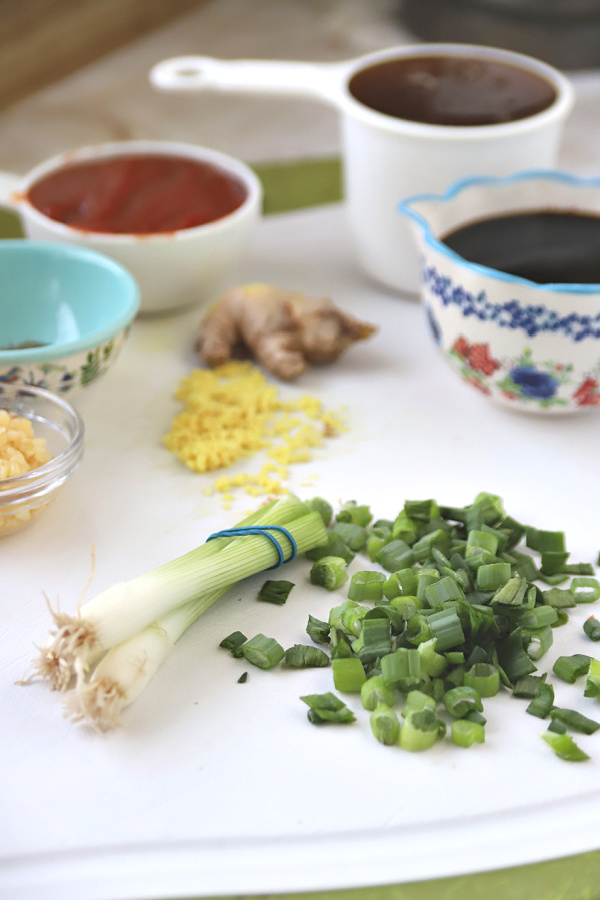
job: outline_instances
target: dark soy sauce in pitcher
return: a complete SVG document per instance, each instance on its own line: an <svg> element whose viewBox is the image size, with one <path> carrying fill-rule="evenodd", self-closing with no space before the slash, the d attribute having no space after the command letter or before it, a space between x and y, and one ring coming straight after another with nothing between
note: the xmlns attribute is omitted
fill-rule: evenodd
<svg viewBox="0 0 600 900"><path fill-rule="evenodd" d="M350 79L349 90L354 98L369 108L396 118L428 124L450 126L480 126L506 123L534 115L548 108L556 98L555 88L543 77L516 65L470 57L436 56L424 56L388 60L360 70Z"/></svg>
<svg viewBox="0 0 600 900"><path fill-rule="evenodd" d="M548 210L507 215L476 221L441 237L441 241L467 261L485 266L541 284L554 283L571 283L600 284L600 215Z"/></svg>

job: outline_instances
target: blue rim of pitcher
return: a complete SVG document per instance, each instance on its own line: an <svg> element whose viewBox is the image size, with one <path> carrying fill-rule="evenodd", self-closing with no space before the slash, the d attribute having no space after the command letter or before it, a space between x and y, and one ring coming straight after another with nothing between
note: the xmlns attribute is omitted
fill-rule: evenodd
<svg viewBox="0 0 600 900"><path fill-rule="evenodd" d="M417 194L406 198L397 205L397 210L418 225L422 230L426 244L455 262L461 263L473 271L497 280L524 286L540 291L560 293L585 294L600 294L600 283L587 284L581 283L547 283L541 284L466 260L434 236L428 222L421 214L411 207L412 203L437 201L448 202L464 190L481 185L499 186L527 180L553 181L572 185L580 188L591 187L600 188L600 178L585 178L559 170L533 169L518 172L508 176L471 176L454 181L442 194L428 193Z"/></svg>

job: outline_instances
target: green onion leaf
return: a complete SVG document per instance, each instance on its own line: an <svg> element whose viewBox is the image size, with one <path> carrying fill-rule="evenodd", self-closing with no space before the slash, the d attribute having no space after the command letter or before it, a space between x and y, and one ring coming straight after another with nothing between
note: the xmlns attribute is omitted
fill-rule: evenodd
<svg viewBox="0 0 600 900"><path fill-rule="evenodd" d="M242 654L246 661L259 668L264 669L270 669L277 665L284 658L285 652L282 646L274 639L267 637L263 634L259 633L254 637L247 641L241 648Z"/></svg>
<svg viewBox="0 0 600 900"><path fill-rule="evenodd" d="M600 723L588 718L575 710L556 708L551 709L550 715L553 720L558 720L564 723L570 729L588 735L592 734L600 728Z"/></svg>
<svg viewBox="0 0 600 900"><path fill-rule="evenodd" d="M562 680L571 684L574 684L578 677L587 674L590 668L590 657L580 654L575 654L571 656L559 656L553 667L553 671L556 676Z"/></svg>
<svg viewBox="0 0 600 900"><path fill-rule="evenodd" d="M546 730L541 736L551 748L558 757L567 761L584 761L590 758L585 752L580 749L569 735L563 734L555 734Z"/></svg>
<svg viewBox="0 0 600 900"><path fill-rule="evenodd" d="M335 688L344 693L360 693L362 686L366 680L366 675L363 664L359 658L355 657L335 658L332 661L333 679Z"/></svg>
<svg viewBox="0 0 600 900"><path fill-rule="evenodd" d="M285 666L293 668L301 668L324 667L328 666L330 662L329 656L321 649L313 646L296 644L286 650L283 661Z"/></svg>
<svg viewBox="0 0 600 900"><path fill-rule="evenodd" d="M326 556L316 561L311 568L310 577L311 583L325 588L331 591L337 590L343 584L348 580L348 574L346 570L347 563L342 557Z"/></svg>
<svg viewBox="0 0 600 900"><path fill-rule="evenodd" d="M358 602L375 602L383 598L383 584L386 580L386 576L382 573L378 571L360 571L353 574L350 583L348 591L348 597Z"/></svg>
<svg viewBox="0 0 600 900"><path fill-rule="evenodd" d="M593 615L584 622L583 629L585 633L591 640L596 642L600 640L600 622Z"/></svg>
<svg viewBox="0 0 600 900"><path fill-rule="evenodd" d="M397 713L390 707L380 702L371 713L370 718L370 722L372 733L379 742L385 745L394 745L398 743L400 732L400 724Z"/></svg>
<svg viewBox="0 0 600 900"><path fill-rule="evenodd" d="M306 629L306 631L310 638L316 643L322 643L326 644L330 643L330 625L327 623L309 614L308 623Z"/></svg>
<svg viewBox="0 0 600 900"><path fill-rule="evenodd" d="M463 719L454 720L451 725L451 734L453 743L460 747L469 748L475 743L485 743L485 730L483 724Z"/></svg>
<svg viewBox="0 0 600 900"><path fill-rule="evenodd" d="M330 692L320 694L315 694L303 696L299 698L310 707L309 712L309 719L315 724L314 718L310 716L311 712L315 713L319 720L340 724L348 724L355 721L355 715L340 699Z"/></svg>
<svg viewBox="0 0 600 900"><path fill-rule="evenodd" d="M539 684L539 691L526 708L526 712L539 718L544 719L549 715L554 705L555 694L553 686L546 683Z"/></svg>
<svg viewBox="0 0 600 900"><path fill-rule="evenodd" d="M395 698L395 692L394 688L386 683L381 675L373 675L364 682L361 687L361 700L364 708L371 711L375 709L379 703L385 704L387 706L392 706Z"/></svg>
<svg viewBox="0 0 600 900"><path fill-rule="evenodd" d="M473 664L465 673L464 680L464 685L474 689L480 697L492 697L499 693L500 685L500 675L497 667L489 663L483 662Z"/></svg>
<svg viewBox="0 0 600 900"><path fill-rule="evenodd" d="M295 583L283 580L267 580L260 589L257 599L260 601L267 602L277 605L283 605L286 601Z"/></svg>
<svg viewBox="0 0 600 900"><path fill-rule="evenodd" d="M239 631L234 631L220 642L219 646L232 651L238 648L247 641L246 635Z"/></svg>
<svg viewBox="0 0 600 900"><path fill-rule="evenodd" d="M600 584L595 577L574 577L571 583L570 590L574 598L576 603L587 603L594 602L600 598Z"/></svg>
<svg viewBox="0 0 600 900"><path fill-rule="evenodd" d="M447 691L443 698L443 702L449 714L456 718L463 718L472 710L482 711L483 707L479 693L472 687L464 685Z"/></svg>

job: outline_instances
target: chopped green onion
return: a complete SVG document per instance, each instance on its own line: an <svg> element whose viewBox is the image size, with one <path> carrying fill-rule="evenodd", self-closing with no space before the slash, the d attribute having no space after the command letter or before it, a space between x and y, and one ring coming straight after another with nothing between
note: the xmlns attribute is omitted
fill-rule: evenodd
<svg viewBox="0 0 600 900"><path fill-rule="evenodd" d="M538 696L541 687L545 682L546 675L541 676L527 675L517 681L513 689L513 696L520 698L531 700Z"/></svg>
<svg viewBox="0 0 600 900"><path fill-rule="evenodd" d="M362 636L363 642L359 654L360 659L363 664L367 664L375 661L391 651L391 644L392 640L391 635L392 630L390 620L387 618L364 618L362 624Z"/></svg>
<svg viewBox="0 0 600 900"><path fill-rule="evenodd" d="M552 719L548 726L548 731L558 734L566 734L568 729L566 724L558 718L552 718Z"/></svg>
<svg viewBox="0 0 600 900"><path fill-rule="evenodd" d="M461 747L467 748L471 747L474 743L485 743L485 729L483 724L472 721L463 718L454 720L451 725L451 734L453 743Z"/></svg>
<svg viewBox="0 0 600 900"><path fill-rule="evenodd" d="M371 713L370 718L370 723L373 734L378 741L385 745L394 745L398 743L400 732L400 724L397 713L390 707L380 702Z"/></svg>
<svg viewBox="0 0 600 900"><path fill-rule="evenodd" d="M339 557L345 560L347 564L353 561L355 554L343 541L340 536L328 531L326 540L321 546L308 550L305 555L307 559L314 561L322 559L324 557L330 556Z"/></svg>
<svg viewBox="0 0 600 900"><path fill-rule="evenodd" d="M334 658L332 661L333 679L335 688L344 693L359 693L366 680L366 674L361 660L357 657L347 657L345 658Z"/></svg>
<svg viewBox="0 0 600 900"><path fill-rule="evenodd" d="M492 697L499 693L500 685L500 676L497 667L489 663L483 662L473 664L470 669L465 672L464 681L464 686L469 687L474 689L480 697Z"/></svg>
<svg viewBox="0 0 600 900"><path fill-rule="evenodd" d="M548 625L544 627L532 629L526 628L522 628L523 637L527 643L526 651L529 658L536 661L542 658L552 645L553 641L553 636L552 627Z"/></svg>
<svg viewBox="0 0 600 900"><path fill-rule="evenodd" d="M541 573L544 575L553 575L561 573L566 573L564 568L567 560L570 554L566 551L544 551L541 555Z"/></svg>
<svg viewBox="0 0 600 900"><path fill-rule="evenodd" d="M542 592L544 603L545 603L557 609L561 609L572 608L576 606L576 601L574 596L570 589L561 589L557 587L554 587L550 589Z"/></svg>
<svg viewBox="0 0 600 900"><path fill-rule="evenodd" d="M378 553L384 546L392 540L391 530L389 529L372 527L370 531L366 546L366 552L372 562L375 561Z"/></svg>
<svg viewBox="0 0 600 900"><path fill-rule="evenodd" d="M417 569L408 567L391 574L384 584L384 594L387 599L391 599L400 595L416 596L418 580L417 575Z"/></svg>
<svg viewBox="0 0 600 900"><path fill-rule="evenodd" d="M365 546L368 535L367 529L362 526L353 524L352 522L336 522L332 529L333 533L338 535L350 549L355 552L360 551Z"/></svg>
<svg viewBox="0 0 600 900"><path fill-rule="evenodd" d="M366 505L359 505L353 500L344 503L336 517L336 522L351 523L365 528L370 522L372 518L370 507Z"/></svg>
<svg viewBox="0 0 600 900"><path fill-rule="evenodd" d="M593 615L584 622L583 629L585 633L591 640L596 642L600 640L600 622Z"/></svg>
<svg viewBox="0 0 600 900"><path fill-rule="evenodd" d="M400 731L400 748L414 752L418 752L431 748L440 736L442 724L431 709L412 712L405 718Z"/></svg>
<svg viewBox="0 0 600 900"><path fill-rule="evenodd" d="M542 737L558 757L567 761L584 761L590 758L585 752L580 749L569 735L565 734L554 734L551 732L547 731L542 733Z"/></svg>
<svg viewBox="0 0 600 900"><path fill-rule="evenodd" d="M582 577L574 577L571 583L570 590L574 598L576 603L587 603L594 602L600 598L600 584L596 578L580 576Z"/></svg>
<svg viewBox="0 0 600 900"><path fill-rule="evenodd" d="M330 692L320 694L306 695L299 698L310 707L309 712L309 718L315 725L325 721L340 724L348 724L355 721L355 715L340 699ZM321 721L315 722L315 716ZM311 712L315 714L312 718L310 715Z"/></svg>
<svg viewBox="0 0 600 900"><path fill-rule="evenodd" d="M554 705L555 694L553 686L546 683L539 684L539 690L537 696L535 696L527 707L526 712L541 719L545 719L550 713Z"/></svg>
<svg viewBox="0 0 600 900"><path fill-rule="evenodd" d="M595 698L600 697L600 661L592 658L590 660L590 666L585 688L584 696Z"/></svg>
<svg viewBox="0 0 600 900"><path fill-rule="evenodd" d="M449 714L456 718L463 718L472 710L482 711L483 707L479 693L472 687L464 685L447 691L443 698L443 702Z"/></svg>
<svg viewBox="0 0 600 900"><path fill-rule="evenodd" d="M588 735L595 733L600 727L600 723L589 718L574 710L557 708L552 709L550 714L553 720L558 720L564 723L570 729Z"/></svg>
<svg viewBox="0 0 600 900"><path fill-rule="evenodd" d="M382 599L383 595L383 584L386 580L386 576L382 573L377 571L360 571L353 574L349 585L348 594L349 598L358 602L374 602Z"/></svg>
<svg viewBox="0 0 600 900"><path fill-rule="evenodd" d="M428 585L425 589L425 598L432 608L454 599L464 599L464 593L456 579L450 576L445 576Z"/></svg>
<svg viewBox="0 0 600 900"><path fill-rule="evenodd" d="M382 547L377 554L375 559L386 571L394 573L405 568L410 567L414 560L415 556L413 549L404 541L400 539L393 539Z"/></svg>
<svg viewBox="0 0 600 900"><path fill-rule="evenodd" d="M437 640L433 638L429 640L419 643L417 649L420 656L421 664L421 672L431 677L439 677L448 669L449 663L446 657L436 652Z"/></svg>
<svg viewBox="0 0 600 900"><path fill-rule="evenodd" d="M525 578L518 575L509 580L495 592L491 602L495 604L511 606L520 606L524 599L528 587L528 583Z"/></svg>
<svg viewBox="0 0 600 900"><path fill-rule="evenodd" d="M254 637L247 641L241 648L243 656L246 661L259 668L264 669L270 669L277 665L284 658L285 652L283 648L275 639L267 637L263 634L259 633Z"/></svg>
<svg viewBox="0 0 600 900"><path fill-rule="evenodd" d="M386 683L381 675L373 675L364 682L361 687L361 699L363 707L367 710L374 710L379 703L389 706L393 705L395 697L395 692L394 688Z"/></svg>
<svg viewBox="0 0 600 900"><path fill-rule="evenodd" d="M316 561L311 568L310 577L310 583L321 586L331 591L337 590L343 584L348 580L348 574L346 570L347 562L341 557L326 556Z"/></svg>
<svg viewBox="0 0 600 900"><path fill-rule="evenodd" d="M406 697L406 703L402 715L405 718L412 713L429 709L435 712L437 704L435 698L417 689L409 691Z"/></svg>
<svg viewBox="0 0 600 900"><path fill-rule="evenodd" d="M578 677L587 674L590 668L590 657L580 654L575 654L571 656L560 656L554 664L553 669L554 674L562 680L571 684L575 683Z"/></svg>
<svg viewBox="0 0 600 900"><path fill-rule="evenodd" d="M257 599L260 601L267 602L277 605L283 605L286 601L295 583L283 580L267 580L260 589Z"/></svg>
<svg viewBox="0 0 600 900"><path fill-rule="evenodd" d="M333 509L330 503L322 498L316 497L305 502L308 508L319 513L323 520L324 525L327 526L330 524L333 514Z"/></svg>
<svg viewBox="0 0 600 900"><path fill-rule="evenodd" d="M327 623L309 614L308 623L306 629L306 631L310 638L316 643L330 643L330 625Z"/></svg>
<svg viewBox="0 0 600 900"><path fill-rule="evenodd" d="M246 671L242 673L242 675L238 678L237 682L240 683L244 683L247 681L248 677L248 672Z"/></svg>
<svg viewBox="0 0 600 900"><path fill-rule="evenodd" d="M454 607L449 607L433 614L429 616L428 621L432 637L436 638L437 642L436 649L440 652L464 644L465 637L460 619Z"/></svg>
<svg viewBox="0 0 600 900"><path fill-rule="evenodd" d="M502 562L483 565L477 569L476 584L478 590L485 591L491 590L495 591L501 588L510 580L511 574L511 567L509 563Z"/></svg>
<svg viewBox="0 0 600 900"><path fill-rule="evenodd" d="M555 552L565 552L565 540L564 533L559 531L555 532L551 531L540 530L526 525L526 543L528 547L541 553L550 551Z"/></svg>
<svg viewBox="0 0 600 900"><path fill-rule="evenodd" d="M469 532L467 538L467 556L471 556L477 554L483 550L492 555L496 555L498 548L498 539L494 534L474 529Z"/></svg>
<svg viewBox="0 0 600 900"><path fill-rule="evenodd" d="M220 642L219 646L225 649L231 650L235 650L247 641L247 637L240 631L234 631Z"/></svg>
<svg viewBox="0 0 600 900"><path fill-rule="evenodd" d="M404 689L409 686L419 684L421 680L421 668L418 650L401 647L392 653L384 655L381 659L381 673L386 684Z"/></svg>
<svg viewBox="0 0 600 900"><path fill-rule="evenodd" d="M536 671L535 666L526 652L523 647L523 636L520 628L516 628L507 636L498 642L497 647L498 658L501 667L512 685L513 685L521 678Z"/></svg>
<svg viewBox="0 0 600 900"><path fill-rule="evenodd" d="M313 646L296 644L286 650L283 660L284 665L293 668L301 668L324 667L328 666L330 662L329 656L321 649Z"/></svg>

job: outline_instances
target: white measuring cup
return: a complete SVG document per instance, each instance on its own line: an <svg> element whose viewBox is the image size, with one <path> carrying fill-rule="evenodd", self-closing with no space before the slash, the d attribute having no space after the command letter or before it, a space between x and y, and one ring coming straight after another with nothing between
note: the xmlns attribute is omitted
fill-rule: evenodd
<svg viewBox="0 0 600 900"><path fill-rule="evenodd" d="M494 48L457 44L419 44L387 49L349 61L326 63L244 60L224 61L206 57L184 56L163 61L150 70L151 84L164 91L193 91L206 90L312 98L335 106L341 114L344 195L358 258L366 272L392 290L416 294L419 289L419 268L416 244L407 222L397 213L398 202L415 193L442 191L458 178L476 175L506 175L526 168L550 168L556 165L563 126L575 100L571 83L557 69L525 55ZM506 63L542 77L554 87L555 99L544 111L502 124L471 126L429 125L397 118L376 111L353 98L348 86L351 78L359 71L388 60L428 56L450 56Z"/></svg>

